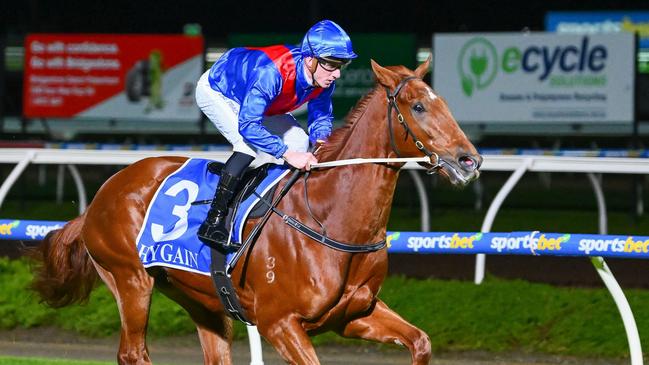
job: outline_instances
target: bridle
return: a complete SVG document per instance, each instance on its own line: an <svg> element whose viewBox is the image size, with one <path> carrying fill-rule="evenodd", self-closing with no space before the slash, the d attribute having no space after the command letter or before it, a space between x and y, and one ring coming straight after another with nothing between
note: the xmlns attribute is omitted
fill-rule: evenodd
<svg viewBox="0 0 649 365"><path fill-rule="evenodd" d="M416 147L429 158L432 166L426 170L427 174L433 174L442 167L445 162L435 152L428 150L412 131L404 117L400 111L396 99L398 94L407 82L419 78L414 76L409 76L400 81L393 92L390 92L389 88L385 87L387 98L387 108L388 128L390 136L391 147L398 157L403 157L396 145L395 140L394 131L392 127L392 110L394 109L397 114L397 121L403 126L406 133L404 141L410 136L414 141ZM435 157L435 161L433 164L433 155Z"/></svg>

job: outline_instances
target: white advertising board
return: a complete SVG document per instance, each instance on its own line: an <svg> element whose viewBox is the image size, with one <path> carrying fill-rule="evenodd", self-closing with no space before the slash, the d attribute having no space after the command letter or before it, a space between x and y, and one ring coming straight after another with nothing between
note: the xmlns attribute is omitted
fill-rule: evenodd
<svg viewBox="0 0 649 365"><path fill-rule="evenodd" d="M434 60L433 84L436 91L447 100L456 119L461 122L550 122L595 123L602 122L629 123L633 121L634 95L635 38L630 34L562 35L547 33L465 33L461 34L436 34L433 38Z"/></svg>

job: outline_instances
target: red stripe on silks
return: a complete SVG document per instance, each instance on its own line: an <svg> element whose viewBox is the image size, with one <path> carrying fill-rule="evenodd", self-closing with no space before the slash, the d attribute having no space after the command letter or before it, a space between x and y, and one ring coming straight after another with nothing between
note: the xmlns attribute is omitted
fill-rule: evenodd
<svg viewBox="0 0 649 365"><path fill-rule="evenodd" d="M295 91L296 67L292 53L288 47L281 45L257 48L251 47L248 49L255 50L259 50L263 52L272 60L279 71L283 81L281 92L266 109L264 115L275 115L287 113L296 109L306 102L318 96L323 91L320 88L316 89L307 96L302 102L298 104L298 98Z"/></svg>

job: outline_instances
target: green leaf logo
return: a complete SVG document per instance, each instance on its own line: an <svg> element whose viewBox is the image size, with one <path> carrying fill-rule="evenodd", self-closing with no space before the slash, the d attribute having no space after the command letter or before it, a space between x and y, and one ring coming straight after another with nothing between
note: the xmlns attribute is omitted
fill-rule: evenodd
<svg viewBox="0 0 649 365"><path fill-rule="evenodd" d="M488 61L487 57L483 54L479 56L476 53L475 49L472 49L472 54L470 58L470 63L469 61L471 71L476 77L479 80L486 70L487 69Z"/></svg>
<svg viewBox="0 0 649 365"><path fill-rule="evenodd" d="M473 92L473 82L470 78L462 76L461 79L463 92L468 96L471 96Z"/></svg>
<svg viewBox="0 0 649 365"><path fill-rule="evenodd" d="M497 74L498 57L496 49L490 41L483 37L476 37L470 39L462 48L459 53L458 62L458 72L463 93L469 97L473 96L477 91L485 88L491 84Z"/></svg>

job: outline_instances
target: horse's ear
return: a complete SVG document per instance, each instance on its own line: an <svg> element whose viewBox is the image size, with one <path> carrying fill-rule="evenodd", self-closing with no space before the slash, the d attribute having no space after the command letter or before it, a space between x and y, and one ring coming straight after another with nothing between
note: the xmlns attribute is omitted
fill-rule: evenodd
<svg viewBox="0 0 649 365"><path fill-rule="evenodd" d="M429 72L430 63L432 59L432 55L429 55L425 62L419 65L414 72L417 77L421 79L423 79L425 75Z"/></svg>
<svg viewBox="0 0 649 365"><path fill-rule="evenodd" d="M371 66L376 77L378 82L382 85L389 88L389 89L393 89L398 83L400 79L398 74L386 68L381 66L371 58Z"/></svg>

